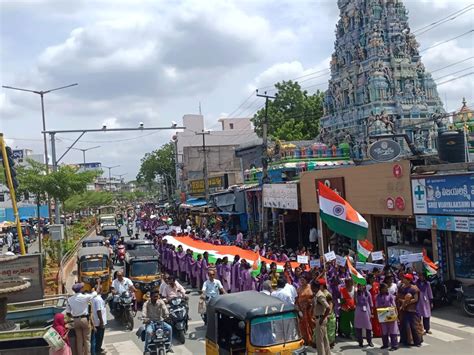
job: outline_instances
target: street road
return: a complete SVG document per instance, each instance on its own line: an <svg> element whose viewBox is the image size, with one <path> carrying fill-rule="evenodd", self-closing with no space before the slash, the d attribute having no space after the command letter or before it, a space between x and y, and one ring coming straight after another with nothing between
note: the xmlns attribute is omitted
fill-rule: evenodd
<svg viewBox="0 0 474 355"><path fill-rule="evenodd" d="M107 353L112 355L125 354L129 355L142 354L144 343L137 337L135 333L142 323L139 319L141 312L137 312L135 319L133 331L124 331L124 327L114 320L107 307L108 312L107 314L108 324L106 328L104 343L104 347L107 351ZM199 295L196 289L189 294L190 319L188 332L186 337L186 341L184 345L179 344L175 339L173 342L173 349L175 354L205 354L205 347L204 343L205 335L205 329L203 321L197 311L198 307ZM113 271L121 270L122 266L115 266ZM122 227L122 235L126 235L126 230ZM188 288L185 283L183 287Z"/></svg>

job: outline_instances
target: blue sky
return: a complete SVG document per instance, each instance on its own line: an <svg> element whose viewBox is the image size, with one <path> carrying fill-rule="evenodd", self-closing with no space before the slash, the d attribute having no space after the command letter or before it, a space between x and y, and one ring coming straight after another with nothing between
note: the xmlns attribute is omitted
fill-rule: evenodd
<svg viewBox="0 0 474 355"><path fill-rule="evenodd" d="M79 86L46 96L47 128L52 129L97 128L106 122L109 127L130 127L142 122L148 126L169 125L172 120L179 122L184 114L197 113L200 101L208 127L216 128L217 119L230 113L239 116L250 116L264 103L252 97L238 110L239 105L258 87L266 86L283 79L290 79L330 67L328 59L333 51L334 31L338 16L337 2L333 0L221 0L150 1L128 0L1 0L0 5L0 84L36 89L46 89L78 82ZM134 179L142 155L167 142L172 135L171 131L149 135L145 133L87 134L78 147L101 145L101 149L88 152L88 161L100 161L105 165L122 165L115 173L127 173L126 179ZM0 127L13 147L42 151L39 97L31 94L2 90L0 94ZM471 0L406 0L405 4L409 10L411 28L415 30L469 5ZM424 63L430 72L473 55L473 32L467 35L422 53ZM451 38L473 29L473 10L418 37L422 49ZM450 111L459 107L463 96L473 103L472 76L439 86L441 97ZM446 76L442 81L469 72L473 62L472 58L465 62L433 74L434 78ZM327 75L310 75L303 84L310 91L326 89ZM71 143L72 135L61 135L58 146L60 153ZM81 160L81 152L70 152L64 162L73 163ZM467 70L451 76L450 74L463 69Z"/></svg>

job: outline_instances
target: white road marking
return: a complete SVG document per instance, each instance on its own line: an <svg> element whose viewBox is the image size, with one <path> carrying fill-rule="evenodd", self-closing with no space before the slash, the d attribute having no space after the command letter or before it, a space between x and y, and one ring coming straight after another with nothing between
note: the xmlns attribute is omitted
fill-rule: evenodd
<svg viewBox="0 0 474 355"><path fill-rule="evenodd" d="M464 332L471 333L469 334L474 334L474 327L468 325L450 321L435 317L432 316L430 319L432 323Z"/></svg>
<svg viewBox="0 0 474 355"><path fill-rule="evenodd" d="M133 341L129 340L130 341L121 342L117 342L113 344L110 344L106 345L106 348L113 348L121 354L134 355L142 355L143 352Z"/></svg>
<svg viewBox="0 0 474 355"><path fill-rule="evenodd" d="M463 338L441 331L433 329L431 329L432 334L431 335L429 334L423 335L426 337L432 337L436 339L438 339L445 342L449 342L463 340Z"/></svg>
<svg viewBox="0 0 474 355"><path fill-rule="evenodd" d="M199 320L195 321L190 321L188 322L188 326L191 325L195 325L199 324L204 325L204 322L202 320Z"/></svg>

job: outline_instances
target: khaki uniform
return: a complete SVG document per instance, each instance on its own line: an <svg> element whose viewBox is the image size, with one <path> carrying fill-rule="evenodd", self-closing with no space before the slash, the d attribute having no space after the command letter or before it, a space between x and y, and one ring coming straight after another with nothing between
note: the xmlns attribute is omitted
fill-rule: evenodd
<svg viewBox="0 0 474 355"><path fill-rule="evenodd" d="M317 351L319 355L329 355L331 354L327 331L327 317L320 325L320 320L326 311L330 306L327 301L325 293L319 289L313 302L314 304L314 314L316 323L315 325L316 343Z"/></svg>

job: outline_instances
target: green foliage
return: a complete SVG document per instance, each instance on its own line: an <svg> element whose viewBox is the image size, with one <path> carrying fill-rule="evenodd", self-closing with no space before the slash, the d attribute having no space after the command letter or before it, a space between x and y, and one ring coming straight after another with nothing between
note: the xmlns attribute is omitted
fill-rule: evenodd
<svg viewBox="0 0 474 355"><path fill-rule="evenodd" d="M32 160L27 160L29 166L18 166L16 170L17 170L17 176L19 184L18 190L16 192L17 196L27 193L35 195L37 204L40 204L46 200L47 184L46 174L45 169L45 165L39 162Z"/></svg>
<svg viewBox="0 0 474 355"><path fill-rule="evenodd" d="M69 212L78 211L90 208L94 209L104 205L110 205L113 201L113 197L112 193L108 192L85 191L84 193L74 195L68 198L64 203L64 207L65 211Z"/></svg>
<svg viewBox="0 0 474 355"><path fill-rule="evenodd" d="M306 90L302 90L298 82L294 82L290 80L275 84L275 86L278 91L277 96L274 100L270 100L268 106L268 134L270 138L286 141L299 140L310 140L315 138L319 132L319 120L323 114L323 93L318 91L314 95L309 95ZM262 137L262 125L264 121L265 113L265 107L256 113L252 119L257 134Z"/></svg>
<svg viewBox="0 0 474 355"><path fill-rule="evenodd" d="M141 164L139 172L137 176L137 181L149 184L153 183L153 182L157 176L170 177L175 180L175 155L173 142L168 142L156 150L150 153L146 153L144 157L141 160Z"/></svg>
<svg viewBox="0 0 474 355"><path fill-rule="evenodd" d="M60 201L64 202L65 201L74 195L82 193L85 191L88 184L92 183L99 173L92 171L78 172L77 169L69 166L60 166L57 171L46 175L46 190L51 197L56 198Z"/></svg>

